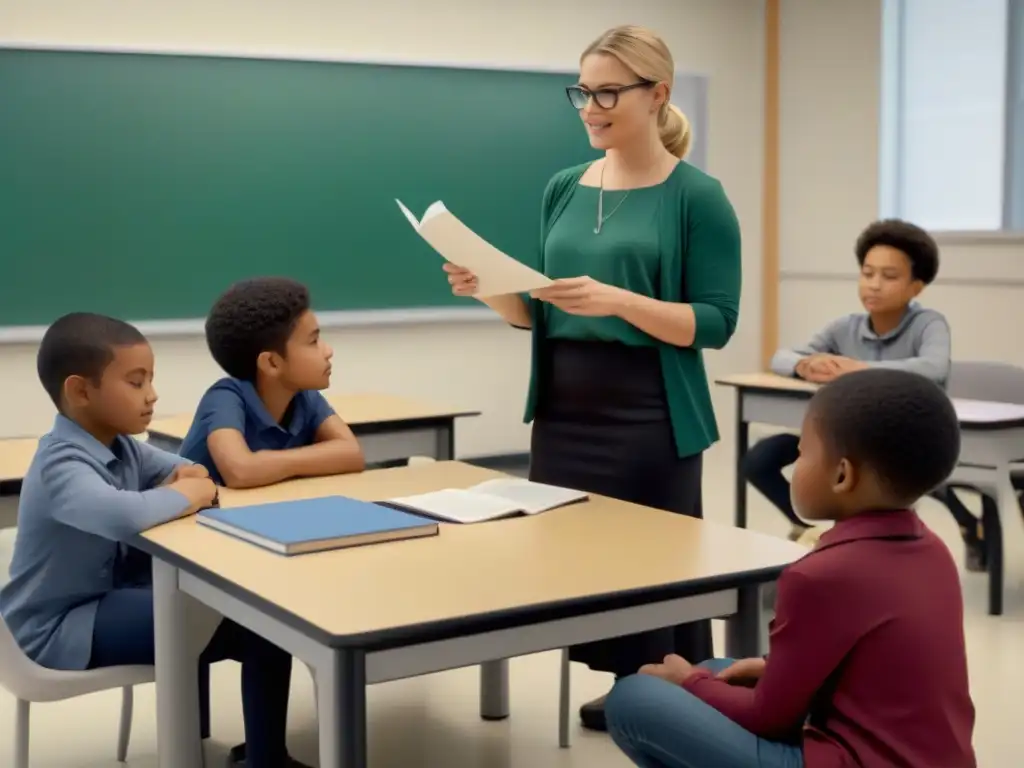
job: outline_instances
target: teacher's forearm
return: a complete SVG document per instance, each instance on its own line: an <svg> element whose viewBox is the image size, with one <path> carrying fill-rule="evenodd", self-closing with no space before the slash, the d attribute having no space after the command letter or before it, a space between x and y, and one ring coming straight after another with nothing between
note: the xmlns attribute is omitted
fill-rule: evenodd
<svg viewBox="0 0 1024 768"><path fill-rule="evenodd" d="M509 324L518 328L528 329L532 327L532 319L526 302L520 294L510 294L501 296L477 297L480 301L489 307L505 320Z"/></svg>
<svg viewBox="0 0 1024 768"><path fill-rule="evenodd" d="M630 294L623 302L617 313L620 318L660 341L677 347L690 347L694 343L696 331L696 319L693 309L689 304L666 302L637 294Z"/></svg>

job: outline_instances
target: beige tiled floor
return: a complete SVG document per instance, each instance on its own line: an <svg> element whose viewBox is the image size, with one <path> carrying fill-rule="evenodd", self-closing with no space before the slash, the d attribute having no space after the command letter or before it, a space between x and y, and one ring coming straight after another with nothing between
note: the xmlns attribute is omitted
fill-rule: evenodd
<svg viewBox="0 0 1024 768"><path fill-rule="evenodd" d="M512 717L504 723L484 723L477 718L477 674L473 668L375 687L370 693L370 749L373 768L574 768L626 768L628 764L604 737L576 731L571 750L557 748L557 654L546 653L512 662ZM976 737L980 766L996 768L1017 765L1024 746L1024 732L1012 705L1024 684L1024 600L1020 564L1009 567L1006 615L995 619L985 615L985 578L974 574L964 574L972 687L978 710ZM33 710L32 768L113 768L119 699L117 694L103 694L63 703L36 706ZM237 665L222 664L214 671L214 743L208 749L208 766L217 766L228 746L241 738ZM291 745L296 756L315 765L316 735L311 682L303 665L296 666L290 721ZM731 447L725 444L708 456L705 484L705 506L711 519L725 523L731 521ZM153 688L149 685L137 691L134 729L129 764L133 768L156 768ZM573 669L574 704L605 692L606 678L583 669ZM0 765L9 765L13 714L13 699L0 691ZM924 504L921 514L960 554L955 527L938 505ZM751 515L753 527L782 534L787 528L759 497L753 496ZM10 549L10 534L0 535L0 556Z"/></svg>

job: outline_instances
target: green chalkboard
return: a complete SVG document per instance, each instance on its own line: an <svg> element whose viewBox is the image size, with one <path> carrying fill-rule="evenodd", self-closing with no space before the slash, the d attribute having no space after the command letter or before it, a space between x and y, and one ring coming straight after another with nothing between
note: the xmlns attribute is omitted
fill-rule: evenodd
<svg viewBox="0 0 1024 768"><path fill-rule="evenodd" d="M536 262L541 195L546 181L555 171L595 156L562 88L576 79L572 74L234 58L0 49L0 326L38 325L73 310L98 311L134 320L203 317L218 293L239 277L285 274L307 282L320 310L436 307L455 303L440 272L440 259L413 231L393 201L400 197L417 215L437 199L496 246L529 263Z"/></svg>

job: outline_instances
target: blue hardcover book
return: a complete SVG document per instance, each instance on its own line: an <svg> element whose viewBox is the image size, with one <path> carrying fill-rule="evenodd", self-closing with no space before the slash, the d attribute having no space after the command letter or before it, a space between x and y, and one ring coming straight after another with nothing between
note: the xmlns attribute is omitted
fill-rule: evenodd
<svg viewBox="0 0 1024 768"><path fill-rule="evenodd" d="M199 523L280 554L292 555L406 539L437 535L439 527L436 522L417 515L375 504L340 496L332 496L224 509L214 508L203 510L197 515Z"/></svg>

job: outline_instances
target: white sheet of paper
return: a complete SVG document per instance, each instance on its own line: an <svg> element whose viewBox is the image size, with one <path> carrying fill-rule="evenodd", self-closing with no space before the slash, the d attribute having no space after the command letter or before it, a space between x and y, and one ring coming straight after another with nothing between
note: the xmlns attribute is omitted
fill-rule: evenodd
<svg viewBox="0 0 1024 768"><path fill-rule="evenodd" d="M516 504L527 514L535 514L576 502L588 498L587 493L571 489L533 482L519 478L500 478L477 484L469 490L482 494L487 494L506 499L511 503Z"/></svg>
<svg viewBox="0 0 1024 768"><path fill-rule="evenodd" d="M449 211L440 200L429 206L422 219L418 220L400 200L396 200L400 209L421 237L449 262L470 269L478 277L478 295L484 297L524 292L549 286L553 282L542 274L500 251L470 229Z"/></svg>
<svg viewBox="0 0 1024 768"><path fill-rule="evenodd" d="M470 491L458 489L448 489L418 495L391 499L390 502L414 511L420 511L433 517L452 522L470 524L505 517L517 512L519 508L515 502L500 497L475 494Z"/></svg>

